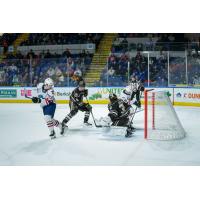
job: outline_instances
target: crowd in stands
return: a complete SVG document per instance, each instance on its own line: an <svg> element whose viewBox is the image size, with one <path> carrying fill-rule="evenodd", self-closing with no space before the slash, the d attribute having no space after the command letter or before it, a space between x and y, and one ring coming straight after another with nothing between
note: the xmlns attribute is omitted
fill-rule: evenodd
<svg viewBox="0 0 200 200"><path fill-rule="evenodd" d="M113 46L105 69L102 71L100 80L95 82L94 86L125 86L128 82L128 78L132 75L138 76L139 79L144 82L147 87L148 83L148 60L145 54L142 53L143 50L159 50L160 54L156 56L150 56L149 63L150 74L149 75L150 80L149 85L152 86L168 86L168 82L173 85L179 84L200 85L200 56L198 53L198 47L196 42L190 42L190 48L188 49L187 66L187 77L186 74L186 60L184 56L170 56L169 61L169 81L168 78L168 62L167 53L163 50L168 50L172 41L175 45L177 41L187 41L181 33L178 37L176 34L129 34L118 34ZM78 54L72 54L70 50L66 49L62 54L52 53L48 50L40 52L39 54L31 50L25 55L18 51L16 54L8 53L6 59L0 61L0 85L5 86L12 86L16 85L23 86L35 86L46 78L49 77L53 78L56 86L74 86L74 81L70 78L76 70L78 71L84 76L91 63L93 55L84 50ZM21 45L61 44L98 42L103 34L30 34L29 39ZM10 44L17 38L18 34L4 34L0 38L0 43L7 41L7 46ZM132 37L148 37L149 41L145 43L129 44L127 39ZM157 41L153 43L152 37L158 37ZM179 43L178 47L180 51L182 47ZM156 49L160 44L162 44L161 48ZM138 54L131 54L132 50ZM121 40L118 38L124 38Z"/></svg>
<svg viewBox="0 0 200 200"><path fill-rule="evenodd" d="M4 35L3 33L1 37L0 35L0 47L1 45L4 49L4 53L7 52L9 45L13 45L12 44L17 38L19 34L20 33L14 33L10 34L8 33L4 33Z"/></svg>
<svg viewBox="0 0 200 200"><path fill-rule="evenodd" d="M19 51L16 56L8 59L6 59L0 62L0 85L9 86L19 85L22 86L35 86L46 78L49 77L53 78L56 86L65 86L69 85L73 86L74 84L73 80L70 78L75 71L79 71L84 75L92 60L92 54L89 54L89 52L84 50L79 54L71 54L70 50L66 48L66 51L61 55L52 55L47 49L47 52L43 52L37 56L32 50L26 55L22 55Z"/></svg>
<svg viewBox="0 0 200 200"><path fill-rule="evenodd" d="M21 46L43 45L54 45L73 44L77 44L94 43L98 45L99 42L103 35L104 34L98 33L76 33L78 34L72 33L30 33L29 36L28 40L22 43Z"/></svg>
<svg viewBox="0 0 200 200"><path fill-rule="evenodd" d="M200 44L199 46L200 41L200 37L197 39L191 39L187 37L183 34L171 34L173 33L167 34L142 34L140 33L136 34L128 33L130 34L123 33L119 34L118 35L118 36L114 42L111 51L114 53L124 53L128 51L169 51L167 50L174 51L183 51L187 49L192 49L199 50L200 48ZM138 38L148 38L148 40L143 43L141 42L135 43L131 42L129 43L126 38ZM121 41L120 38L124 38Z"/></svg>
<svg viewBox="0 0 200 200"><path fill-rule="evenodd" d="M160 52L160 55L156 56L150 56L149 63L149 85L153 87L167 87L168 83L171 85L184 85L182 84L195 85L200 84L200 56L194 56L188 55L188 83L186 77L186 59L183 57L175 57L171 56L169 60L169 82L168 81L168 60L166 52ZM127 54L111 54L108 60L108 64L102 72L100 81L96 82L94 86L107 86L107 84L113 86L123 86L127 85L128 81L128 77L133 75L138 77L147 87L148 83L148 59L138 51L137 56L131 57ZM128 72L128 62L130 62L130 67Z"/></svg>

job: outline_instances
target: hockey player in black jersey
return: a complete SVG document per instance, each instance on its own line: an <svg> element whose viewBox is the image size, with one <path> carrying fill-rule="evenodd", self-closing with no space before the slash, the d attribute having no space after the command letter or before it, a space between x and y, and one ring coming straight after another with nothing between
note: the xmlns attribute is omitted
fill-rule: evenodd
<svg viewBox="0 0 200 200"><path fill-rule="evenodd" d="M111 126L126 126L128 127L128 131L127 132L126 137L129 137L133 132L135 128L130 125L129 122L129 117L131 113L131 107L126 100L118 98L116 94L111 93L109 96L110 103L108 105L109 114L108 115L110 118L112 122Z"/></svg>
<svg viewBox="0 0 200 200"><path fill-rule="evenodd" d="M88 122L90 114L92 107L89 103L84 103L83 101L83 97L87 97L88 93L88 91L89 90L85 89L85 83L83 82L79 82L79 86L73 90L71 95L70 96L69 106L70 108L70 113L66 116L62 122L62 126L64 127L66 123L68 123L71 118L75 116L78 112L79 110L83 112L85 112L84 120L84 124L87 126L89 126L93 125Z"/></svg>

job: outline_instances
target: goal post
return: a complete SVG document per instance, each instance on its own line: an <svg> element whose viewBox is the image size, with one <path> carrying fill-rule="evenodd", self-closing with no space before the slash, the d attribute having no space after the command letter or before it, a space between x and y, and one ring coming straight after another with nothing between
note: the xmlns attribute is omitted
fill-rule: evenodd
<svg viewBox="0 0 200 200"><path fill-rule="evenodd" d="M156 91L152 89L148 90L145 90L144 95L144 138L146 139L159 140L172 140L181 139L185 137L186 133L177 115L169 97L167 91Z"/></svg>

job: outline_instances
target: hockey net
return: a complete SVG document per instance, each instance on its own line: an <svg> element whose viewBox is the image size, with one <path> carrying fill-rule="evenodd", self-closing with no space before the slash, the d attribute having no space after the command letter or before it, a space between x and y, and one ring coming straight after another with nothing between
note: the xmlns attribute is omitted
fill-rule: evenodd
<svg viewBox="0 0 200 200"><path fill-rule="evenodd" d="M144 102L145 106L144 119L144 135L145 139L160 140L172 140L181 139L185 137L186 133L180 122L178 117L171 102L167 92L163 91L146 90L144 94Z"/></svg>

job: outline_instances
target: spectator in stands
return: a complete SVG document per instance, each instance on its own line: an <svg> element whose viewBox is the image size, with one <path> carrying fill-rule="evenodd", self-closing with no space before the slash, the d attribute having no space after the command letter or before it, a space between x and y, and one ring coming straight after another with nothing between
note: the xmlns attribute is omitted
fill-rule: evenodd
<svg viewBox="0 0 200 200"><path fill-rule="evenodd" d="M121 43L121 45L125 52L126 51L128 50L128 42L126 38L124 38Z"/></svg>
<svg viewBox="0 0 200 200"><path fill-rule="evenodd" d="M0 72L0 85L2 85L5 81L5 71L3 70L1 71Z"/></svg>
<svg viewBox="0 0 200 200"><path fill-rule="evenodd" d="M86 52L86 56L84 60L85 69L89 69L88 68L92 60L88 51Z"/></svg>
<svg viewBox="0 0 200 200"><path fill-rule="evenodd" d="M4 53L6 53L8 49L8 44L6 40L7 39L3 39L3 43Z"/></svg>
<svg viewBox="0 0 200 200"><path fill-rule="evenodd" d="M56 82L58 86L62 86L64 81L64 76L62 72L59 68L60 67L56 67L55 72L56 78Z"/></svg>
<svg viewBox="0 0 200 200"><path fill-rule="evenodd" d="M199 85L200 83L200 77L197 76L199 75L195 75L193 79L193 85Z"/></svg>
<svg viewBox="0 0 200 200"><path fill-rule="evenodd" d="M37 85L39 82L38 76L35 76L33 82L33 86L37 86Z"/></svg>
<svg viewBox="0 0 200 200"><path fill-rule="evenodd" d="M44 49L39 55L40 60L41 59L44 59L45 58L45 54Z"/></svg>
<svg viewBox="0 0 200 200"><path fill-rule="evenodd" d="M13 74L17 73L18 68L17 67L13 62L11 66L8 66L8 70Z"/></svg>
<svg viewBox="0 0 200 200"><path fill-rule="evenodd" d="M26 57L28 58L26 59L32 59L36 57L35 54L32 49L28 52L28 53Z"/></svg>
<svg viewBox="0 0 200 200"><path fill-rule="evenodd" d="M74 68L74 62L72 58L70 56L67 60L67 68Z"/></svg>
<svg viewBox="0 0 200 200"><path fill-rule="evenodd" d="M17 50L16 57L18 59L23 59L24 57L19 50L18 52Z"/></svg>
<svg viewBox="0 0 200 200"><path fill-rule="evenodd" d="M45 53L45 58L52 58L52 54L50 52L48 48L46 55Z"/></svg>
<svg viewBox="0 0 200 200"><path fill-rule="evenodd" d="M12 84L17 84L19 82L17 74L14 74L12 82L14 83Z"/></svg>
<svg viewBox="0 0 200 200"><path fill-rule="evenodd" d="M114 76L115 72L115 71L112 67L108 70L107 75L110 76Z"/></svg>
<svg viewBox="0 0 200 200"><path fill-rule="evenodd" d="M53 78L54 74L55 76L55 71L53 67L50 67L47 72L48 77Z"/></svg>
<svg viewBox="0 0 200 200"><path fill-rule="evenodd" d="M148 51L152 51L154 48L154 41L153 43L152 35L150 35L149 39L146 43L145 45L146 47L147 52Z"/></svg>
<svg viewBox="0 0 200 200"><path fill-rule="evenodd" d="M84 62L84 60L86 56L86 54L85 49L83 49L79 56L80 56L80 57Z"/></svg>
<svg viewBox="0 0 200 200"><path fill-rule="evenodd" d="M65 57L69 58L72 57L70 50L67 48L66 51L63 52L62 56Z"/></svg>
<svg viewBox="0 0 200 200"><path fill-rule="evenodd" d="M29 78L29 73L27 72L25 72L24 76L22 78L22 84L25 85L28 83L30 83Z"/></svg>
<svg viewBox="0 0 200 200"><path fill-rule="evenodd" d="M138 51L136 57L135 56L135 60L137 63L141 63L143 59L143 57L140 52L141 51Z"/></svg>

